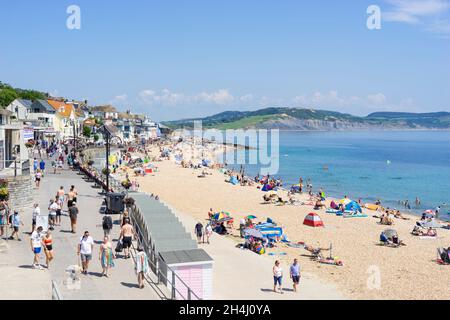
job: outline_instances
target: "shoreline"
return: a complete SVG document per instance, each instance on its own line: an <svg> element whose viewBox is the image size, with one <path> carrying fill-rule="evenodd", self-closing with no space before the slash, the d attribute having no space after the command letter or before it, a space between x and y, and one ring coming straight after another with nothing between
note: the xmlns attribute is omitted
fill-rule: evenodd
<svg viewBox="0 0 450 320"><path fill-rule="evenodd" d="M206 179L198 179L199 170L185 169L171 161L165 160L154 164L160 168L156 173L137 179L143 191L159 195L160 199L178 211L184 213L193 219L205 223L209 208L213 207L215 212L225 211L230 212L236 221L249 214L254 214L262 221L269 217L278 222L293 243L303 241L311 245L326 247L332 242L334 255L344 261L344 267L337 267L318 264L305 257L306 251L287 247L282 244L277 248L268 250L268 253L287 253L268 258L272 260L280 259L285 267L296 257L306 273L310 273L327 283L337 285L338 290L351 299L450 299L450 292L434 289L441 287L450 276L450 270L434 263L437 248L447 246L450 241L450 231L441 229L437 240L423 240L410 234L417 216L405 214L411 221L393 219L396 223L391 227L378 225L372 216L375 212L368 211L369 218L346 219L320 211L314 211L311 206L279 206L262 204L262 192L254 187L233 186L224 182L226 177L217 170L208 170L213 175L208 175ZM406 247L395 249L378 246L379 233L389 227L397 230L401 239L407 243ZM380 289L371 290L367 286L368 272L373 265L380 270L382 282ZM310 228L303 225L303 219L310 212L317 212L325 224L325 228ZM152 148L151 155L156 156L159 150ZM265 270L268 278L272 270ZM247 250L246 255L257 255Z"/></svg>

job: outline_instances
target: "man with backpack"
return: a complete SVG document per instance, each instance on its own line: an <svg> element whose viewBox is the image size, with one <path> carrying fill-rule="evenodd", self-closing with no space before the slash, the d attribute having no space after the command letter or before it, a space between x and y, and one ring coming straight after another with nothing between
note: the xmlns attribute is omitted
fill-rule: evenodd
<svg viewBox="0 0 450 320"><path fill-rule="evenodd" d="M106 215L103 217L102 226L104 233L104 237L105 237L109 236L111 231L113 227L113 222L111 217L112 216Z"/></svg>

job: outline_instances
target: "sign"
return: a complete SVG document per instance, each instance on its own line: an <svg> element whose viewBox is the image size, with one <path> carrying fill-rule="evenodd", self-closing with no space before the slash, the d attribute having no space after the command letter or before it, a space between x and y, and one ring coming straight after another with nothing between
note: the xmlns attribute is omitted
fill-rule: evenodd
<svg viewBox="0 0 450 320"><path fill-rule="evenodd" d="M24 142L28 142L30 140L34 140L34 130L31 128L24 128L23 131L23 136Z"/></svg>

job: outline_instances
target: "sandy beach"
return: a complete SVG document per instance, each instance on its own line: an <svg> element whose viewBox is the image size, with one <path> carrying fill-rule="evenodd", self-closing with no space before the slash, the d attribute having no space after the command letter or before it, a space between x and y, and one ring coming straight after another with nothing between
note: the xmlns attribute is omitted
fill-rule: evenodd
<svg viewBox="0 0 450 320"><path fill-rule="evenodd" d="M394 248L379 246L379 234L389 227L377 224L379 220L372 217L377 212L365 210L369 217L346 219L325 213L325 210L314 211L312 206L278 206L271 204L263 204L263 193L255 187L234 186L224 181L229 178L217 170L208 170L212 174L202 179L197 177L202 170L185 169L170 160L155 163L159 172L139 178L140 191L154 194L177 211L189 217L186 227L193 231L194 221L200 221L205 225L207 221L209 208L213 208L215 212L223 211L230 212L235 220L236 229L240 219L250 214L256 215L259 221L264 221L269 217L283 227L291 242L303 242L316 247L327 247L332 243L334 256L345 262L343 267L320 264L309 259L308 252L303 249L291 248L280 242L276 248L268 249L268 253L286 253L286 255L264 256L272 261L281 260L286 271L294 258L298 258L304 272L338 289L343 298L351 299L450 299L450 268L435 263L438 247L447 247L450 242L450 230L438 229L438 239L421 239L410 234L418 218L414 216L408 216L411 220L395 219L394 228L406 245L399 248ZM243 252L234 246L243 241L239 237L239 230L233 230L234 235L225 236L227 242L221 242L222 246L228 244L231 249L228 259L238 259ZM325 223L325 228L313 228L303 225L304 219L309 212L317 212ZM251 281L251 274L245 275L237 270L229 277L237 277L240 282ZM261 257L249 251L244 251L245 255L252 256L253 261L258 261ZM159 148L152 148L151 156L159 156ZM216 244L214 240L207 250L214 252ZM271 270L266 263L267 278L270 282ZM307 201L306 196L301 200ZM327 199L328 206L331 199ZM289 299L285 294L283 298Z"/></svg>

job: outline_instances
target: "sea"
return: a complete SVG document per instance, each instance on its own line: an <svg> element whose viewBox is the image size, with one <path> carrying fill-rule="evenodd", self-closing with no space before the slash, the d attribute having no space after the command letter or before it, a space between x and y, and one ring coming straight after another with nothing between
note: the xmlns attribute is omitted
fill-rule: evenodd
<svg viewBox="0 0 450 320"><path fill-rule="evenodd" d="M301 176L305 184L310 178L315 192L322 187L329 196L340 198L346 196L355 200L361 199L365 203L373 203L379 198L384 206L419 215L425 210L441 206L440 219L450 221L450 131L378 131L362 132L358 131L348 132L279 132L278 158L279 162L279 170L274 176L282 179L285 189L298 183ZM265 174L261 164L244 164L245 174L253 177L259 173ZM236 159L249 158L249 153L255 150L241 150L235 155ZM407 199L412 209L409 210L401 203ZM416 197L420 199L420 206L415 205ZM229 165L240 170L240 164Z"/></svg>

